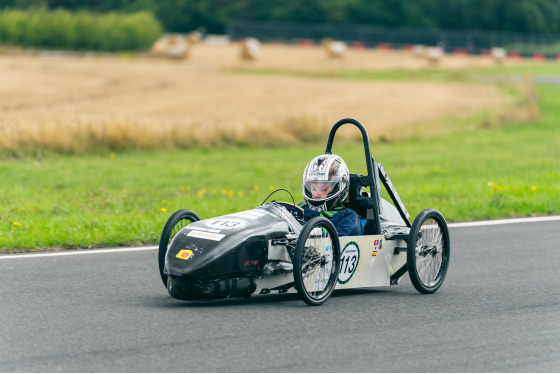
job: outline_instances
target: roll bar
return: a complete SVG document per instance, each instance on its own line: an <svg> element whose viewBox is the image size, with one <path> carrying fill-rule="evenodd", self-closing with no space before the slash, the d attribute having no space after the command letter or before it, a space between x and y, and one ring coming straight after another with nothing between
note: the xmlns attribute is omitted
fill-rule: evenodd
<svg viewBox="0 0 560 374"><path fill-rule="evenodd" d="M371 235L372 234L376 235L381 234L380 217L380 205L381 197L380 188L377 176L379 177L406 225L410 227L409 215L396 190L392 184L385 170L381 164L377 164L371 153L368 134L364 126L357 120L350 118L344 118L336 123L331 129L326 145L325 154L332 154L332 146L336 132L343 124L353 124L361 131L363 140L367 169L367 175L363 176L354 174L351 175L351 179L361 187L370 187L371 197L354 196L358 203L367 205L367 220L374 225L366 225L365 234Z"/></svg>
<svg viewBox="0 0 560 374"><path fill-rule="evenodd" d="M366 186L370 187L371 195L370 205L372 210L371 214L368 208L368 221L372 220L375 227L365 234L372 234L377 235L381 234L379 199L380 199L379 192L380 192L376 177L377 173L377 166L370 150L369 137L365 128L359 121L351 118L344 118L335 123L329 134L325 151L325 154L332 154L332 146L336 132L343 124L353 124L360 130L362 135L366 162L368 176L360 177L360 184L365 187Z"/></svg>
<svg viewBox="0 0 560 374"><path fill-rule="evenodd" d="M367 131L363 125L358 121L354 119L350 118L345 118L340 120L331 128L327 142L327 145L325 151L326 154L332 154L332 146L336 132L342 125L347 124L352 124L356 126L361 131L363 140L368 175L375 175L374 170L373 164L373 160L370 149L369 139Z"/></svg>

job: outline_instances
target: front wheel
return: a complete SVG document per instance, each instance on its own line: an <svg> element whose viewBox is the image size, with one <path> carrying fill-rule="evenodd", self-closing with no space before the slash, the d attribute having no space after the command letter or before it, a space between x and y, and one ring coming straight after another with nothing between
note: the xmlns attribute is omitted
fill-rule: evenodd
<svg viewBox="0 0 560 374"><path fill-rule="evenodd" d="M165 225L160 238L158 256L158 261L160 276L165 286L167 287L167 276L165 268L165 258L168 248L168 247L172 240L179 231L188 225L201 219L192 211L185 209L181 209L171 215Z"/></svg>
<svg viewBox="0 0 560 374"><path fill-rule="evenodd" d="M340 258L340 245L337 232L333 224L327 219L323 217L314 217L304 225L297 241L293 261L293 271L295 287L303 301L312 306L319 305L325 302L332 293L335 287L339 272Z"/></svg>
<svg viewBox="0 0 560 374"><path fill-rule="evenodd" d="M426 294L434 293L443 283L449 263L450 253L450 242L449 233L446 221L441 213L434 209L425 209L415 219L411 228L407 244L407 260L409 275L412 283L418 292Z"/></svg>

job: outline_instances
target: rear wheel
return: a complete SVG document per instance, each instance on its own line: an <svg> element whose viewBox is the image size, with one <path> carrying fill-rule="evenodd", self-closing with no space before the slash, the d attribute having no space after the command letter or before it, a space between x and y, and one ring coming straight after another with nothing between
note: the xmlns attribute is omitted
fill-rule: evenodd
<svg viewBox="0 0 560 374"><path fill-rule="evenodd" d="M192 223L200 220L200 218L192 211L185 209L181 209L173 214L168 220L165 225L160 238L158 256L158 260L160 275L165 286L167 287L167 276L165 268L165 258L168 248L168 247L172 240L183 228Z"/></svg>
<svg viewBox="0 0 560 374"><path fill-rule="evenodd" d="M338 235L334 226L328 219L321 217L315 217L308 222L304 226L297 241L293 260L294 264L293 269L295 287L303 301L312 306L320 305L326 301L333 291L338 277L340 264L340 247Z"/></svg>
<svg viewBox="0 0 560 374"><path fill-rule="evenodd" d="M425 294L434 293L440 287L444 280L449 263L450 253L450 242L449 233L446 221L441 213L434 209L425 209L415 219L411 228L407 245L407 260L409 275L412 283L418 291Z"/></svg>

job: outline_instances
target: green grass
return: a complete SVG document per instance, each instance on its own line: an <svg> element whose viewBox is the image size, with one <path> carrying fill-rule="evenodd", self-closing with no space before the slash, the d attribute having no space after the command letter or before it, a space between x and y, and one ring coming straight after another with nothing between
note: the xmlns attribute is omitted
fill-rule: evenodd
<svg viewBox="0 0 560 374"><path fill-rule="evenodd" d="M541 75L547 75L556 76L560 75L560 65L558 62L550 61L540 63L530 63L511 66L506 67L497 65L498 66L489 67L476 70L475 72L490 75L513 75L518 74Z"/></svg>
<svg viewBox="0 0 560 374"><path fill-rule="evenodd" d="M456 81L468 81L471 73L467 70L420 69L416 70L389 70L385 71L365 70L344 70L322 71L304 71L306 70L297 71L277 69L248 69L235 69L234 72L241 74L260 76L299 76L319 78L351 79L360 80L399 81L418 81L425 80L445 82Z"/></svg>
<svg viewBox="0 0 560 374"><path fill-rule="evenodd" d="M233 70L236 73L241 74L261 76L288 76L290 75L323 78L390 81L419 81L446 82L461 82L478 81L475 78L481 75L500 76L522 75L526 74L531 75L553 75L558 76L560 73L560 68L558 63L553 61L548 61L541 63L525 63L512 66L496 65L491 67L455 70L448 69L430 68L420 69L375 71L377 70L344 70L322 71L307 71L303 70L299 71L276 69L250 69L246 68Z"/></svg>
<svg viewBox="0 0 560 374"><path fill-rule="evenodd" d="M325 150L322 144L289 148L253 148L245 147L215 150L202 149L185 151L171 150L157 152L137 151L70 156L50 154L41 158L3 159L0 164L0 248L5 251L41 248L75 248L157 243L164 224L173 211L183 208L192 209L204 218L225 214L258 206L274 188L285 188L293 192L297 201L302 200L300 180L303 169L310 159ZM413 219L422 209L431 207L440 210L449 221L460 221L538 215L560 214L560 86L538 85L538 94L542 116L540 122L447 135L425 140L372 144L372 152L377 161L383 164ZM352 172L364 174L365 164L362 144L337 144L336 140L332 151L344 157ZM287 201L291 198L285 193L278 193L274 198ZM557 68L549 73L559 73Z"/></svg>

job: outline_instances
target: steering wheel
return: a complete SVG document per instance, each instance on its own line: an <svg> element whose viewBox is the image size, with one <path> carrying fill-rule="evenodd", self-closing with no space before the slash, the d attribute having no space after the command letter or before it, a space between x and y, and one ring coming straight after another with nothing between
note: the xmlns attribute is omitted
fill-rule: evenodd
<svg viewBox="0 0 560 374"><path fill-rule="evenodd" d="M282 206L288 210L293 216L300 220L302 220L304 216L304 212L303 208L300 207L291 203L280 201L273 201L273 202Z"/></svg>

